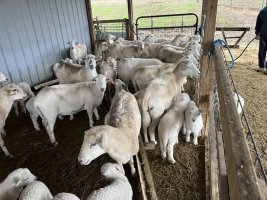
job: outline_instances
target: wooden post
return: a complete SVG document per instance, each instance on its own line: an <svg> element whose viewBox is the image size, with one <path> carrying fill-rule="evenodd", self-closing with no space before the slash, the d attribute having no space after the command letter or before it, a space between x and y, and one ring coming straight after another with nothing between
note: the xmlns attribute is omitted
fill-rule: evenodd
<svg viewBox="0 0 267 200"><path fill-rule="evenodd" d="M128 10L129 26L129 40L134 40L134 30L133 15L133 5L132 0L127 0Z"/></svg>
<svg viewBox="0 0 267 200"><path fill-rule="evenodd" d="M215 45L215 68L216 80L218 91L222 129L226 162L228 183L229 185L229 193L230 199L237 200L259 200L261 199L259 187L256 176L249 150L242 128L240 120L239 115L238 115L231 88L231 85L222 53L222 45Z"/></svg>
<svg viewBox="0 0 267 200"><path fill-rule="evenodd" d="M91 48L92 53L93 53L96 47L96 37L94 25L93 15L92 11L91 0L85 0L86 8L87 12L87 16L89 29L89 33L91 41L91 47L92 49Z"/></svg>
<svg viewBox="0 0 267 200"><path fill-rule="evenodd" d="M201 70L200 68L201 75L200 80L199 101L199 107L203 112L203 120L204 126L202 130L202 135L207 135L208 133L208 116L209 94L211 90L213 81L214 81L214 69L210 65L208 73L207 72L209 63L208 54L212 46L214 39L216 20L217 8L218 0L203 0L202 11L202 16L206 16L204 31L203 46L203 53L200 62Z"/></svg>

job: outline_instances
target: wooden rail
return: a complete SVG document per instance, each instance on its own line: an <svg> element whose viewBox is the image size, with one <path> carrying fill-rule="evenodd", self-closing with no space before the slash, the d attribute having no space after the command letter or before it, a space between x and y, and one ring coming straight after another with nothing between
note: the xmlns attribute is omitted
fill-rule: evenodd
<svg viewBox="0 0 267 200"><path fill-rule="evenodd" d="M261 200L260 192L257 180L255 171L249 151L245 136L242 130L241 124L233 97L231 89L231 84L227 72L227 67L226 67L222 53L222 45L215 45L214 61L215 65L216 85L217 83L219 101L220 109L220 113L222 128L226 165L227 177L229 188L229 193L230 199L237 200Z"/></svg>

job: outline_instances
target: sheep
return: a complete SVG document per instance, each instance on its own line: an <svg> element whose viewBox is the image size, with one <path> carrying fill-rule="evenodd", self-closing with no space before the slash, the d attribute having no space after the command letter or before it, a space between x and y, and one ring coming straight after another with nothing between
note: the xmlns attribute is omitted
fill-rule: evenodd
<svg viewBox="0 0 267 200"><path fill-rule="evenodd" d="M140 67L151 65L158 65L163 63L160 60L156 59L152 59L134 58L124 58L117 62L117 68L118 78L121 79L126 85L127 90L128 88L129 81L131 81L134 75L135 70L139 68ZM136 89L137 91L137 88Z"/></svg>
<svg viewBox="0 0 267 200"><path fill-rule="evenodd" d="M181 92L181 85L184 81L184 77L189 76L193 76L197 77L200 75L200 71L196 68L190 60L184 60L177 64L177 65L173 72L168 74L164 74L161 76L152 80L149 85L145 88L136 93L135 95L138 101L139 106L142 116L142 126L145 142L148 142L147 131L148 126L149 129L150 140L156 144L155 135L155 128L160 119L161 116L165 110L171 106L172 101L173 97Z"/></svg>
<svg viewBox="0 0 267 200"><path fill-rule="evenodd" d="M114 85L115 83L115 94L116 94L124 89L122 88L127 86L126 85L123 81L122 81L119 79L115 79L114 83L115 81Z"/></svg>
<svg viewBox="0 0 267 200"><path fill-rule="evenodd" d="M137 44L127 45L121 44L117 42L115 42L109 46L109 52L110 56L114 58L115 59L121 59L127 57L141 57L142 53L144 49L144 46L142 42L138 42Z"/></svg>
<svg viewBox="0 0 267 200"><path fill-rule="evenodd" d="M53 70L55 75L58 79L59 80L59 84L74 83L87 81L91 81L96 75L97 77L95 56L91 54L90 54L86 56L85 62L85 66L78 66L74 64L70 63L62 63L64 64L57 63L53 65Z"/></svg>
<svg viewBox="0 0 267 200"><path fill-rule="evenodd" d="M69 193L60 193L56 195L55 195L52 200L80 200L76 195Z"/></svg>
<svg viewBox="0 0 267 200"><path fill-rule="evenodd" d="M19 82L21 83L17 83L17 87L18 85L28 96L30 98L34 97L35 95L32 91L29 84L25 82ZM26 114L26 110L25 105L23 100L15 100L13 104L13 108L14 106L16 116L19 116L19 112L18 105L20 105L20 107L24 114L25 112Z"/></svg>
<svg viewBox="0 0 267 200"><path fill-rule="evenodd" d="M3 200L17 200L24 186L26 186L36 180L36 176L35 176L26 168L20 168L15 170L8 175L3 182L0 183L0 199Z"/></svg>
<svg viewBox="0 0 267 200"><path fill-rule="evenodd" d="M103 58L104 58L105 60L106 56L103 57L103 53L104 55L107 54L108 48L108 43L106 42L101 42L99 46L97 46L99 47L95 49L94 55L95 55L97 60L99 60Z"/></svg>
<svg viewBox="0 0 267 200"><path fill-rule="evenodd" d="M118 164L112 163L105 163L101 168L101 172L103 176L112 181L113 182L109 185L103 188L97 190L88 196L86 200L132 200L133 194L132 188L127 178L123 169L123 167Z"/></svg>
<svg viewBox="0 0 267 200"><path fill-rule="evenodd" d="M192 132L194 136L193 143L194 145L198 145L198 137L201 135L201 131L203 127L203 121L202 116L194 101L190 101L187 107L185 112L184 131L183 131L186 136L186 142L190 142L190 135Z"/></svg>
<svg viewBox="0 0 267 200"><path fill-rule="evenodd" d="M190 100L190 98L187 93L182 93L174 97L174 104L161 119L158 126L158 132L160 144L162 158L165 159L166 157L166 152L167 154L167 158L169 162L173 164L176 162L173 157L173 149L176 142L178 145L178 136L184 122L184 113Z"/></svg>
<svg viewBox="0 0 267 200"><path fill-rule="evenodd" d="M0 82L4 82L8 80L5 75L1 72L0 73Z"/></svg>
<svg viewBox="0 0 267 200"><path fill-rule="evenodd" d="M244 103L245 103L243 98L241 98L243 97L239 95L235 92L233 93L234 95L234 101L236 105L238 114L240 115L242 112L242 108L244 108ZM239 100L238 98L239 96Z"/></svg>
<svg viewBox="0 0 267 200"><path fill-rule="evenodd" d="M91 128L93 125L93 120L92 111L98 121L99 117L96 107L100 105L103 99L106 88L106 77L100 73L92 82L86 82L71 84L56 85L43 88L36 96L34 103L34 107L42 119L43 124L48 134L51 143L56 146L59 143L55 140L54 131L53 132L55 122L58 115L69 115L74 114L82 110L86 110L88 114L89 118L89 124Z"/></svg>
<svg viewBox="0 0 267 200"><path fill-rule="evenodd" d="M19 200L52 200L53 197L50 191L44 183L39 181L33 181L33 182L27 185L22 191L20 195Z"/></svg>
<svg viewBox="0 0 267 200"><path fill-rule="evenodd" d="M83 58L87 55L87 48L85 44L76 42L75 41L71 41L67 43L70 45L70 56L72 60L76 63L80 64L80 62L82 59Z"/></svg>
<svg viewBox="0 0 267 200"><path fill-rule="evenodd" d="M16 100L27 98L27 95L21 88L14 84L9 84L0 89L0 146L6 156L12 157L12 156L8 151L4 144L4 142L2 138L2 135L4 138L6 134L4 130L5 122L8 115L12 107L13 102Z"/></svg>
<svg viewBox="0 0 267 200"><path fill-rule="evenodd" d="M124 164L129 162L131 169L132 175L135 175L135 170L133 160L133 156L136 155L139 149L139 145L138 136L140 131L141 125L141 117L135 97L131 93L121 90L113 97L110 109L105 118L105 125L94 127L85 132L84 139L79 155L78 159L81 165L87 165L96 158L105 153L108 153L110 157L114 159L118 164Z"/></svg>

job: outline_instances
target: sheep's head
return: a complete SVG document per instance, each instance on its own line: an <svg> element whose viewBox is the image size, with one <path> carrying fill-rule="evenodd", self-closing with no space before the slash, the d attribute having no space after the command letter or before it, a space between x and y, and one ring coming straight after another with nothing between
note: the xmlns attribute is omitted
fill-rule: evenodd
<svg viewBox="0 0 267 200"><path fill-rule="evenodd" d="M94 127L85 132L84 139L78 158L78 160L81 165L87 165L95 159L105 153L106 140L107 134L108 134L104 128L101 128L104 126L98 126Z"/></svg>
<svg viewBox="0 0 267 200"><path fill-rule="evenodd" d="M100 91L104 93L106 89L107 81L107 79L105 75L101 74L100 74L94 78L93 81L95 82L96 86Z"/></svg>
<svg viewBox="0 0 267 200"><path fill-rule="evenodd" d="M70 45L70 49L74 49L74 47L78 45L78 42L74 41L68 41L70 42L66 43Z"/></svg>
<svg viewBox="0 0 267 200"><path fill-rule="evenodd" d="M26 99L28 97L26 93L27 92L24 92L21 88L16 85L12 83L13 84L9 84L4 87L3 88L6 93L7 96L13 100Z"/></svg>
<svg viewBox="0 0 267 200"><path fill-rule="evenodd" d="M96 59L95 55L91 54L87 54L89 55L86 55L85 60L85 66L89 68L90 70L94 70L96 67Z"/></svg>
<svg viewBox="0 0 267 200"><path fill-rule="evenodd" d="M199 77L200 73L199 69L196 67L190 59L189 57L186 57L182 59L177 65L173 72L177 74L179 74L183 76L188 76Z"/></svg>
<svg viewBox="0 0 267 200"><path fill-rule="evenodd" d="M123 166L116 163L104 163L106 164L102 165L101 170L102 175L103 175L108 178L116 178L119 174L119 176L124 175L125 175L125 170L124 172Z"/></svg>
<svg viewBox="0 0 267 200"><path fill-rule="evenodd" d="M120 79L116 79L115 82L115 91L118 92L122 90L124 86L126 89L126 84L122 81Z"/></svg>
<svg viewBox="0 0 267 200"><path fill-rule="evenodd" d="M192 121L193 122L197 121L196 120L201 114L200 110L196 107L195 107L191 109L190 112L189 111Z"/></svg>
<svg viewBox="0 0 267 200"><path fill-rule="evenodd" d="M14 174L14 176L16 183L16 187L22 187L27 185L31 183L37 179L36 176L35 176L30 172L28 168L20 168L18 169L14 171L13 171L11 175Z"/></svg>
<svg viewBox="0 0 267 200"><path fill-rule="evenodd" d="M1 72L0 73L0 82L4 82L8 80L5 75Z"/></svg>
<svg viewBox="0 0 267 200"><path fill-rule="evenodd" d="M173 100L174 101L174 105L181 107L186 107L189 102L190 102L190 98L188 94L186 93L180 93L180 94L175 96Z"/></svg>
<svg viewBox="0 0 267 200"><path fill-rule="evenodd" d="M149 42L154 43L158 41L158 38L153 34L151 33L149 34L145 37L143 41L145 42Z"/></svg>
<svg viewBox="0 0 267 200"><path fill-rule="evenodd" d="M113 44L116 38L116 36L111 34L107 34L105 37L105 42L107 42L109 44Z"/></svg>

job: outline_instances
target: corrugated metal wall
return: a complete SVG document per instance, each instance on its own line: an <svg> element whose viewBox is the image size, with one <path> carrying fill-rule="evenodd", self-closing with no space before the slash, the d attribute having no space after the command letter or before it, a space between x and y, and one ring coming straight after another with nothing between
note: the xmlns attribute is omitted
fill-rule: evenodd
<svg viewBox="0 0 267 200"><path fill-rule="evenodd" d="M89 52L91 48L88 23L87 18L85 0L0 0L0 72L2 72L13 82L25 81L32 85L48 79L53 76L51 66L69 54L67 41L74 40L86 43Z"/></svg>

